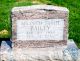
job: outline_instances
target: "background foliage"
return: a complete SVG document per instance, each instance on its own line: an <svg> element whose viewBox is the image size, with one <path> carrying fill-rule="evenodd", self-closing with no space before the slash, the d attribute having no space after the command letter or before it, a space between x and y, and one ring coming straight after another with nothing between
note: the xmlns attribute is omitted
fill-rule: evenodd
<svg viewBox="0 0 80 61"><path fill-rule="evenodd" d="M77 44L79 47L80 45L80 0L73 0L75 1L71 0L0 0L0 31L4 30L4 29L8 31L8 33L6 37L5 35L3 36L0 35L1 38L8 37L12 36L11 35L11 20L10 19L11 9L16 6L24 6L36 4L43 4L54 5L66 7L68 8L70 12L69 17L69 39L73 39Z"/></svg>

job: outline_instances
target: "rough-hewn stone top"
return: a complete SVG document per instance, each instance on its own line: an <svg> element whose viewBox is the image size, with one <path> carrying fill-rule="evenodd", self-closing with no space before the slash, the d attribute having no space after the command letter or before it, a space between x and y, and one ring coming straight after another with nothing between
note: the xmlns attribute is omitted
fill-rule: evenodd
<svg viewBox="0 0 80 61"><path fill-rule="evenodd" d="M23 11L33 9L42 9L55 10L66 11L70 12L69 11L67 8L63 7L56 6L50 5L31 5L33 6L29 6L25 7L27 6L18 7L14 7L12 10L12 12L17 11Z"/></svg>

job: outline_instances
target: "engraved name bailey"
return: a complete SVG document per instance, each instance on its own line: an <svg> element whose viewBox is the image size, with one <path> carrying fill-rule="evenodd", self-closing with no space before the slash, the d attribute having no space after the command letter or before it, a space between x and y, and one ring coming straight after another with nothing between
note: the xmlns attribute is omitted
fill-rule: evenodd
<svg viewBox="0 0 80 61"><path fill-rule="evenodd" d="M32 20L24 20L26 21L21 20L17 20L17 40L54 40L52 39L57 40L63 40L63 33L64 23L64 19L34 19Z"/></svg>

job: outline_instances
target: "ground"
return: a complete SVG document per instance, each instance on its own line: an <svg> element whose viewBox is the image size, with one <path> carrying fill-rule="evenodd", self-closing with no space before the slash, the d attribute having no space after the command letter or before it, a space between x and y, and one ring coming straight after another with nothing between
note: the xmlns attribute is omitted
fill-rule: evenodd
<svg viewBox="0 0 80 61"><path fill-rule="evenodd" d="M75 39L73 40L77 43L78 47L80 47L80 43L79 45L80 39L80 33L79 35L80 31L80 0L74 0L76 1L70 0L0 0L0 31L5 30L9 31L8 32L8 33L9 34L5 35L0 34L0 38L4 38L11 37L11 18L10 20L11 9L16 6L26 6L36 4L45 4L52 5L63 6L68 8L70 12L68 13L70 13L69 16L69 39Z"/></svg>

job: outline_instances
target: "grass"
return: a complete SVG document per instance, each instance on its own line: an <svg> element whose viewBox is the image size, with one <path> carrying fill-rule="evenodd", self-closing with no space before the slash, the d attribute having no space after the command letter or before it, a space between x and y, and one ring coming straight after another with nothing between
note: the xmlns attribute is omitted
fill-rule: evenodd
<svg viewBox="0 0 80 61"><path fill-rule="evenodd" d="M36 1L39 3L39 2L45 4L52 5L63 6L68 8L70 12L69 17L69 39L73 39L77 44L79 48L80 46L80 33L79 35L80 31L80 0L74 0L76 1L70 0L1 0L3 1L0 0L0 31L5 29L9 31L9 33L7 37L10 37L11 35L11 28L10 24L11 26L10 20L11 22L10 18L10 14L11 10L14 6L23 6L32 5L33 3L31 2ZM37 4L36 2L35 4Z"/></svg>
<svg viewBox="0 0 80 61"><path fill-rule="evenodd" d="M17 0L18 1L14 0L0 0L0 32L3 30L7 30L8 32L8 34L3 36L3 34L0 34L0 38L7 38L11 37L11 22L10 17L11 13L11 9L16 6L22 6L31 5L31 1L30 0L26 2Z"/></svg>

